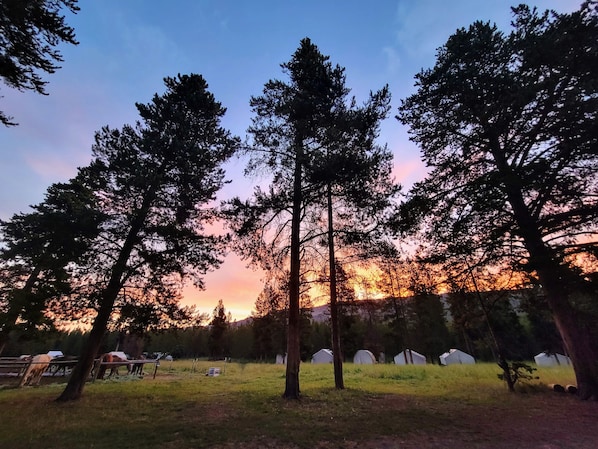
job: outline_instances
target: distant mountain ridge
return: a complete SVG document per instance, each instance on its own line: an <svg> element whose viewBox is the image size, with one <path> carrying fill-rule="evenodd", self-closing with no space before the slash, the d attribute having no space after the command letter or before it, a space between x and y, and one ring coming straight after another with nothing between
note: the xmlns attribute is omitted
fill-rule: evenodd
<svg viewBox="0 0 598 449"><path fill-rule="evenodd" d="M358 314L363 318L372 314L381 313L389 298L381 299L368 299L339 303L339 307L351 307L354 314ZM320 323L327 322L330 316L329 308L329 304L312 307L312 321ZM521 290L509 290L502 292L508 295L509 300L514 308L517 309L522 298L526 292L525 288ZM443 305L447 321L451 321L451 315L448 303L448 299L451 294L445 293L438 295ZM250 316L244 319L234 322L230 324L234 326L239 326L251 324L254 319ZM413 296L400 298L401 301L411 301ZM491 293L498 293L491 291L486 292L481 292L482 296ZM468 292L469 295L474 295L477 293L472 292Z"/></svg>
<svg viewBox="0 0 598 449"><path fill-rule="evenodd" d="M365 316L373 310L378 311L382 308L386 299L380 299L378 300L359 300L349 303L361 316ZM312 321L320 323L327 322L330 316L329 307L328 303L323 305L316 306L311 309L312 317ZM251 324L254 318L250 316L246 318L231 323L232 326L241 326ZM347 305L346 303L340 303L340 307Z"/></svg>

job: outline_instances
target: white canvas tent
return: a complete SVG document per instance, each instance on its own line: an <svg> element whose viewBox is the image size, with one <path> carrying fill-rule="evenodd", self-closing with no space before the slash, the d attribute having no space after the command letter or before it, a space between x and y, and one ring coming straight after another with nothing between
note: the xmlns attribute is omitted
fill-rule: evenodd
<svg viewBox="0 0 598 449"><path fill-rule="evenodd" d="M321 349L312 356L311 364L312 363L333 363L333 354L332 350L328 349Z"/></svg>
<svg viewBox="0 0 598 449"><path fill-rule="evenodd" d="M354 356L353 361L354 364L372 364L376 363L376 360L374 355L368 350L358 350Z"/></svg>
<svg viewBox="0 0 598 449"><path fill-rule="evenodd" d="M410 349L406 349L394 357L394 363L398 365L406 365L410 364L419 365L426 365L426 357L419 353Z"/></svg>
<svg viewBox="0 0 598 449"><path fill-rule="evenodd" d="M443 354L439 357L441 365L460 364L475 364L475 359L470 355L464 352L457 349L451 349Z"/></svg>
<svg viewBox="0 0 598 449"><path fill-rule="evenodd" d="M569 357L558 353L554 353L542 352L534 357L535 363L539 366L552 366L567 365L571 365L571 361Z"/></svg>
<svg viewBox="0 0 598 449"><path fill-rule="evenodd" d="M59 357L63 357L64 355L62 351L58 350L52 350L47 352L48 355L53 358Z"/></svg>
<svg viewBox="0 0 598 449"><path fill-rule="evenodd" d="M285 355L279 354L276 355L275 363L278 364L286 364L286 353Z"/></svg>

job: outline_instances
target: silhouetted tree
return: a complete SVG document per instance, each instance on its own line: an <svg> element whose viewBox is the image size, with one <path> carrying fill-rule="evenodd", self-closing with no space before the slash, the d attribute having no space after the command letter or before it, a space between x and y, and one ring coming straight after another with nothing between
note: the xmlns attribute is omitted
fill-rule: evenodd
<svg viewBox="0 0 598 449"><path fill-rule="evenodd" d="M400 258L398 250L394 243L389 241L379 244L378 255L375 263L380 272L380 276L376 282L376 288L386 296L382 307L384 320L388 326L386 338L390 340L390 344L385 344L386 352L390 349L393 354L409 348L414 348L413 342L410 336L410 328L408 308L411 293L408 289L410 283L408 278L409 272L408 263Z"/></svg>
<svg viewBox="0 0 598 449"><path fill-rule="evenodd" d="M583 4L580 10L570 14L540 13L523 5L515 8L514 31L507 36L488 23L476 22L467 29L459 29L438 52L436 66L417 74L417 92L404 100L397 117L411 128L412 139L421 146L424 160L430 169L424 181L416 184L404 209L404 225L420 220L425 224L433 252L445 258L475 257L476 264L507 262L525 269L542 286L555 321L574 366L581 398L598 397L598 355L593 348L589 327L578 318L584 315L575 298L588 282L573 266L578 255L596 252L598 164L598 98L597 94L598 38L598 6L592 1Z"/></svg>
<svg viewBox="0 0 598 449"><path fill-rule="evenodd" d="M529 329L529 333L533 349L532 355L545 351L552 353L563 353L564 349L562 340L551 314L546 299L539 288L534 288L525 290L520 303L520 308L527 320Z"/></svg>
<svg viewBox="0 0 598 449"><path fill-rule="evenodd" d="M210 356L213 358L221 358L225 356L228 348L226 348L225 341L225 335L230 325L230 317L228 316L222 299L220 299L213 311L209 329L210 329L208 344L210 352Z"/></svg>
<svg viewBox="0 0 598 449"><path fill-rule="evenodd" d="M414 318L414 323L413 330L410 334L413 341L413 348L426 356L428 360L437 361L439 356L445 351L450 343L449 332L447 327L445 310L439 296L430 291L422 290L418 290L412 298L410 304Z"/></svg>
<svg viewBox="0 0 598 449"><path fill-rule="evenodd" d="M287 305L288 292L272 285L272 283L267 283L255 302L255 309L252 315L252 326L254 338L255 351L255 355L258 359L273 358L278 354L286 354L286 341Z"/></svg>
<svg viewBox="0 0 598 449"><path fill-rule="evenodd" d="M78 399L81 395L112 313L115 302L127 286L155 289L162 297L181 290L184 279L191 279L199 289L203 287L202 275L219 265L225 249L223 237L205 233L205 226L215 218L217 212L210 206L223 183L224 175L222 165L234 152L239 142L219 125L225 110L209 91L206 81L199 75L191 74L164 79L167 90L162 96L155 95L150 104L136 104L142 120L135 127L125 126L119 131L106 127L96 134L93 152L95 158L89 167L81 170L96 180L95 193L101 200L101 210L109 217L97 242L97 259L93 268L99 279L95 296L97 312L87 343L64 391L58 400L63 401Z"/></svg>
<svg viewBox="0 0 598 449"><path fill-rule="evenodd" d="M327 58L306 37L289 62L282 64L283 71L289 76L288 82L274 80L266 83L262 96L251 98L251 106L255 114L249 131L252 141L249 150L251 157L247 172L269 172L272 181L267 191L257 188L251 201L244 203L237 199L231 205L231 225L243 242L238 248L243 256L261 264L266 271L282 267L289 270L288 292L289 296L287 351L287 366L284 397L294 399L300 398L299 373L301 354L300 304L303 270L310 261L308 243L315 239L314 223L318 220L319 210L312 207L319 199L318 192L310 188L313 184L307 175L311 163L321 152L321 136L326 124L330 122L330 111L344 88L340 82L341 70L333 69Z"/></svg>
<svg viewBox="0 0 598 449"><path fill-rule="evenodd" d="M0 335L0 354L12 331L21 330L22 335L31 337L36 328L51 326L55 319L69 315L72 319L77 318L68 304L61 299L73 294L76 287L71 278L73 264L82 263L91 256L89 251L91 242L99 233L99 228L104 218L96 209L97 204L92 191L80 176L66 183L55 184L48 188L44 202L32 207L33 211L25 214L15 214L10 220L0 222L0 235L2 246L0 253ZM47 313L53 303L52 313Z"/></svg>
<svg viewBox="0 0 598 449"><path fill-rule="evenodd" d="M390 95L387 87L375 93L371 93L368 102L361 107L357 107L354 99L348 100L349 91L345 86L344 69L337 66L332 77L337 85L332 91L336 93L326 121L321 122L323 136L318 139L321 151L308 166L308 172L314 185L321 185L322 209L325 213L326 233L325 243L328 249L328 278L330 297L330 314L335 384L336 389L344 388L341 339L337 306L337 253L344 250L362 248L361 254L368 253L377 244L381 237L383 214L390 208L392 198L398 191L398 187L391 180L392 154L386 147L378 146L374 140L378 137L380 122L386 117L389 110Z"/></svg>

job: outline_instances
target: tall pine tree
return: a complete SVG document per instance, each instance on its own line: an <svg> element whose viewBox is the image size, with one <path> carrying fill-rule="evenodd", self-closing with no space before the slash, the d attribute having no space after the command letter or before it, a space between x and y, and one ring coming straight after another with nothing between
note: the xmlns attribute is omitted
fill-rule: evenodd
<svg viewBox="0 0 598 449"><path fill-rule="evenodd" d="M574 367L581 398L598 397L598 355L593 345L584 310L576 296L587 289L588 278L581 275L581 266L573 267L582 255L596 255L598 215L598 151L598 94L597 90L598 42L598 10L595 2L585 2L580 10L570 14L540 13L523 5L515 8L514 31L507 35L488 23L476 22L467 29L459 29L439 51L435 66L416 75L418 91L403 102L398 119L411 127L412 139L421 146L424 160L430 169L428 176L415 186L405 210L407 221L423 219L434 252L448 258L475 258L483 264L507 262L526 270L534 281L541 285Z"/></svg>
<svg viewBox="0 0 598 449"><path fill-rule="evenodd" d="M224 181L223 164L233 153L240 142L219 125L225 110L215 99L202 76L191 74L165 79L166 92L160 96L156 94L149 104L136 104L142 120L135 127L125 126L120 130L105 128L96 134L92 164L81 171L96 182L95 189L102 211L108 218L96 243L97 259L92 268L100 281L96 286L95 296L97 312L87 343L64 391L58 399L62 401L73 400L80 397L105 333L115 302L125 287L163 289L163 294L167 296L181 288L184 280L189 278L199 287L203 287L202 274L219 265L225 249L222 238L205 232L205 226L215 218L215 210L210 206Z"/></svg>

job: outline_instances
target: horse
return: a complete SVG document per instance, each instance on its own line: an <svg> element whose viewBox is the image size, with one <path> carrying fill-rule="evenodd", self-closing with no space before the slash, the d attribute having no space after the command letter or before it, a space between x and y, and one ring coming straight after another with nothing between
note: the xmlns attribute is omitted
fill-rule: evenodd
<svg viewBox="0 0 598 449"><path fill-rule="evenodd" d="M103 379L107 369L110 365L110 373L108 377L112 377L114 375L118 375L118 366L127 366L129 365L128 361L115 354L108 353L101 356L99 360L99 369L97 378ZM121 361L123 363L117 363Z"/></svg>
<svg viewBox="0 0 598 449"><path fill-rule="evenodd" d="M143 375L143 370L144 364L145 363L142 362L138 363L134 363L131 367L129 371L129 374L134 375L139 375L139 376ZM138 360L142 360L146 359L146 357L142 355L141 355Z"/></svg>
<svg viewBox="0 0 598 449"><path fill-rule="evenodd" d="M23 387L25 385L39 385L41 378L43 374L47 369L52 359L51 355L45 354L40 354L34 356L25 371L23 375L19 384L19 387Z"/></svg>

